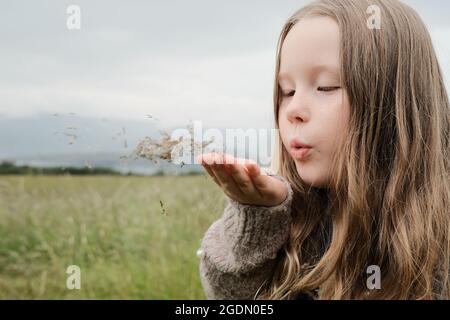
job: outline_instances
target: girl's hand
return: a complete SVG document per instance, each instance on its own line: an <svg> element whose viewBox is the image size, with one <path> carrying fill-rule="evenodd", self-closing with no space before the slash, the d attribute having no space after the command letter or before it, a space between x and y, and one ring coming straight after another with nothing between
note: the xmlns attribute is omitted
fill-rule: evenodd
<svg viewBox="0 0 450 320"><path fill-rule="evenodd" d="M286 198L288 194L287 188L282 181L276 178L266 175L261 174L260 168L254 161L236 158L230 155L222 153L208 153L197 156L197 162L202 165L211 177L223 190L226 195L232 199L242 204L269 206L274 206L282 203Z"/></svg>

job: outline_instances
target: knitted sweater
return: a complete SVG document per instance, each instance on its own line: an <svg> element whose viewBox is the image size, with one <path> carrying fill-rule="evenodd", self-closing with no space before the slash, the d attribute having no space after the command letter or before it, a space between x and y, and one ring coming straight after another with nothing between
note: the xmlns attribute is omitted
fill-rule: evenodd
<svg viewBox="0 0 450 320"><path fill-rule="evenodd" d="M253 300L256 294L265 281L269 281L275 267L277 254L287 239L292 221L291 212L291 207L293 196L293 191L290 185L284 177L277 175L270 171L266 171L266 174L281 180L288 188L287 198L280 204L272 207L241 204L229 198L229 202L220 218L211 225L204 235L199 252L200 256L200 279L207 299L233 299ZM435 291L439 293L435 299L446 299L447 295L441 282L434 283ZM309 295L301 295L296 299L310 299Z"/></svg>
<svg viewBox="0 0 450 320"><path fill-rule="evenodd" d="M287 240L292 221L291 210L293 191L286 179L267 170L266 174L274 177L284 182L288 189L288 196L281 204L274 206L263 206L242 204L230 198L222 216L209 227L201 241L199 270L201 282L207 299L235 299L252 300L260 287L272 276L275 267L277 254Z"/></svg>

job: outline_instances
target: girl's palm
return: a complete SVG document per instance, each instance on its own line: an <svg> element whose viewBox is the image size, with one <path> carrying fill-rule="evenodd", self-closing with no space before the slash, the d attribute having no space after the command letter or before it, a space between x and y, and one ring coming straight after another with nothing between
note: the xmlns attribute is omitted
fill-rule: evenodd
<svg viewBox="0 0 450 320"><path fill-rule="evenodd" d="M276 178L261 173L261 169L254 161L235 158L231 155L220 153L210 153L200 155L197 159L198 163L202 165L215 182L224 192L227 196L236 201L243 204L269 206L274 206L280 204L286 199L288 191L283 182Z"/></svg>

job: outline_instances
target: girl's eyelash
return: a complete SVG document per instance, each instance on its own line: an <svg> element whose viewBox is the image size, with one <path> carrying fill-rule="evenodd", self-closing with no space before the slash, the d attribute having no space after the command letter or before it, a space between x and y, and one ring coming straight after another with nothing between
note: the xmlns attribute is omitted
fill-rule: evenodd
<svg viewBox="0 0 450 320"><path fill-rule="evenodd" d="M318 89L316 90L321 91L328 92L339 89L342 87L334 86L336 87L330 86L332 87L318 87Z"/></svg>
<svg viewBox="0 0 450 320"><path fill-rule="evenodd" d="M288 96L289 97L294 95L295 93L295 91L291 91L287 93L281 92L282 97L283 96Z"/></svg>
<svg viewBox="0 0 450 320"><path fill-rule="evenodd" d="M317 90L319 91L328 92L336 90L342 88L338 86L329 86L327 87L318 87ZM283 96L287 96L289 97L294 95L295 93L295 91L291 91L286 93L282 91L281 90L281 95Z"/></svg>
<svg viewBox="0 0 450 320"><path fill-rule="evenodd" d="M340 89L342 87L336 86L329 86L327 87L318 87L317 90L320 91L325 92L329 92ZM295 90L286 93L282 91L281 92L281 96L284 97L291 97L295 94Z"/></svg>

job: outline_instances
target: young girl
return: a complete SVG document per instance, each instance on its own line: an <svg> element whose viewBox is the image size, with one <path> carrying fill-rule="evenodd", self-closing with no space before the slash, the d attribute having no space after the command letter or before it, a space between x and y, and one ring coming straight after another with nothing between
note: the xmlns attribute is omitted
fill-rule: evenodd
<svg viewBox="0 0 450 320"><path fill-rule="evenodd" d="M280 152L274 157L278 164L272 172L263 173L256 163L217 153L205 154L197 159L230 199L220 219L214 222L206 232L201 245L200 276L206 295L210 299L449 299L450 225L450 188L449 165L450 107L441 71L427 30L415 11L396 0L322 0L313 3L294 13L283 28L278 44L274 101L275 126L279 131ZM373 4L379 9L379 28L370 28L368 9Z"/></svg>

